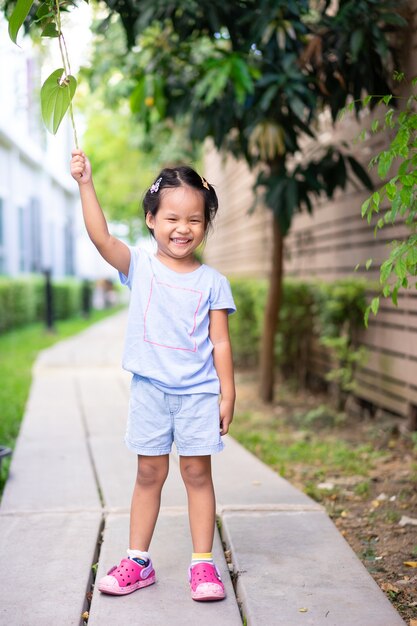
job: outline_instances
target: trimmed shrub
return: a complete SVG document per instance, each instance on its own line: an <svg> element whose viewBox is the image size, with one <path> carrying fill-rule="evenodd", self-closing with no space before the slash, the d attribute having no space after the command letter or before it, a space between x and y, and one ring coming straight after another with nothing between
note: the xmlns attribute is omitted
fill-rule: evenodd
<svg viewBox="0 0 417 626"><path fill-rule="evenodd" d="M320 343L328 348L339 364L344 361L339 348L328 340L348 335L346 349L352 351L355 343L355 331L363 322L363 314L366 304L366 282L356 279L342 279L331 283L285 279L283 285L283 299L275 345L276 361L285 377L297 377L301 382L305 382L308 370L311 344L313 338L318 338ZM256 365L258 360L267 290L267 280L230 279L237 310L229 319L235 364L241 366Z"/></svg>
<svg viewBox="0 0 417 626"><path fill-rule="evenodd" d="M267 284L265 280L246 279L231 279L230 281L237 310L238 311L229 317L230 332L235 363L241 366L245 366L256 365L259 351L259 346L263 322L263 314L267 288Z"/></svg>
<svg viewBox="0 0 417 626"><path fill-rule="evenodd" d="M26 324L44 320L45 314L45 278L37 275L16 278L0 277L0 334L9 330ZM66 319L84 313L88 301L91 305L92 291L92 285L73 278L52 281L52 287L54 319Z"/></svg>

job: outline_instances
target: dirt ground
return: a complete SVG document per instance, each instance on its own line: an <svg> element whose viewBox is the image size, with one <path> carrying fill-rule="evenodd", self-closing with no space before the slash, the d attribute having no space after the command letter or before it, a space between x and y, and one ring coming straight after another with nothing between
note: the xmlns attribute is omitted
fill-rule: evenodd
<svg viewBox="0 0 417 626"><path fill-rule="evenodd" d="M318 419L307 425L299 418L316 407L325 405L330 399L324 395L278 386L277 400L271 405L263 405L257 397L257 386L253 373L238 373L238 398L235 422L231 431L239 440L242 429L254 426L238 424L240 414L261 416L266 428L282 431L286 439L319 436L322 441L342 441L353 448L367 443L375 453L369 466L359 474L345 470L337 471L331 464L321 463L320 472L316 463L303 463L295 459L286 464L285 478L323 504L339 530L409 626L417 626L417 437L406 432L402 420L383 411L372 412L372 407L351 404L351 414L342 416L340 420Z"/></svg>

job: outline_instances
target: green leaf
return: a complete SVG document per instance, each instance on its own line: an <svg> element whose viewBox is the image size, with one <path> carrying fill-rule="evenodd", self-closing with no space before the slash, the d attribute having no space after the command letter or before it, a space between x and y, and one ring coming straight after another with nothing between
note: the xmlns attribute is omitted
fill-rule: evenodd
<svg viewBox="0 0 417 626"><path fill-rule="evenodd" d="M372 122L372 126L371 128L373 133L376 133L379 127L379 119L378 121L377 119Z"/></svg>
<svg viewBox="0 0 417 626"><path fill-rule="evenodd" d="M54 22L50 22L52 23L47 24L43 30L41 34L42 37L50 37L52 38L59 37L59 33Z"/></svg>
<svg viewBox="0 0 417 626"><path fill-rule="evenodd" d="M367 198L363 203L361 207L361 212L362 218L365 217L365 216L368 211L369 206L370 204L371 198Z"/></svg>
<svg viewBox="0 0 417 626"><path fill-rule="evenodd" d="M417 264L417 248L414 244L413 247L411 247L407 255L407 263L411 265L413 265Z"/></svg>
<svg viewBox="0 0 417 626"><path fill-rule="evenodd" d="M25 20L33 4L33 0L18 0L9 20L9 35L12 41L16 43L17 36L20 28Z"/></svg>
<svg viewBox="0 0 417 626"><path fill-rule="evenodd" d="M371 309L375 316L376 315L377 315L379 309L380 299L379 297L374 297L371 302L371 306L370 304Z"/></svg>
<svg viewBox="0 0 417 626"><path fill-rule="evenodd" d="M382 263L382 264L380 268L380 281L381 283L385 283L388 279L391 274L392 270L392 261L388 260L387 260Z"/></svg>
<svg viewBox="0 0 417 626"><path fill-rule="evenodd" d="M76 81L74 77L69 75L63 81L64 69L62 68L53 72L46 80L41 89L41 101L42 115L44 123L49 132L55 135L67 110L76 90Z"/></svg>
<svg viewBox="0 0 417 626"><path fill-rule="evenodd" d="M39 7L36 13L36 17L39 19L35 21L40 21L44 19L47 19L54 16L54 13L50 10L50 6L46 3L42 3Z"/></svg>
<svg viewBox="0 0 417 626"><path fill-rule="evenodd" d="M395 182L393 182L393 179L386 184L385 189L387 197L391 202L394 198L397 192L397 188Z"/></svg>
<svg viewBox="0 0 417 626"><path fill-rule="evenodd" d="M393 156L392 152L386 151L382 151L379 156L378 175L381 179L385 179L392 164Z"/></svg>
<svg viewBox="0 0 417 626"><path fill-rule="evenodd" d="M366 270L369 270L370 266L371 267L373 260L374 259L370 258L366 261L365 268L366 266Z"/></svg>
<svg viewBox="0 0 417 626"><path fill-rule="evenodd" d="M357 61L360 51L363 45L364 39L364 30L355 30L352 35L350 41L350 45L352 57L352 61L355 62Z"/></svg>
<svg viewBox="0 0 417 626"><path fill-rule="evenodd" d="M381 12L379 18L383 23L401 27L407 27L407 22L404 17L403 17L397 13L385 13ZM401 73L397 73L399 74L394 78L397 80L402 80Z"/></svg>
<svg viewBox="0 0 417 626"><path fill-rule="evenodd" d="M399 279L402 281L403 279L406 275L407 271L407 267L405 259L401 258L399 258L399 259L395 265L394 270Z"/></svg>
<svg viewBox="0 0 417 626"><path fill-rule="evenodd" d="M380 199L380 195L378 191L377 191L372 194L371 198L374 208L374 209L377 213L379 211Z"/></svg>

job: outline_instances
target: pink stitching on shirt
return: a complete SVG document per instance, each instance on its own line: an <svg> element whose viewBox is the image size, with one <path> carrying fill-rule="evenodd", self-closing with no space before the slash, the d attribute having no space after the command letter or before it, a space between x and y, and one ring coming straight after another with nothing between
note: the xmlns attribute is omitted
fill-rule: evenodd
<svg viewBox="0 0 417 626"><path fill-rule="evenodd" d="M154 281L159 285L179 290L192 292L200 295L199 296L197 306L193 316L194 323L191 332L188 333L191 338L196 328L197 322L197 316L200 306L203 294L201 291L193 289L181 287L158 281L154 275L152 278L149 297L144 317L144 336L143 338L145 342L161 347L177 350L195 352L197 351L197 345L194 339L194 349L167 345L159 343L146 338L146 324L147 316L151 301Z"/></svg>

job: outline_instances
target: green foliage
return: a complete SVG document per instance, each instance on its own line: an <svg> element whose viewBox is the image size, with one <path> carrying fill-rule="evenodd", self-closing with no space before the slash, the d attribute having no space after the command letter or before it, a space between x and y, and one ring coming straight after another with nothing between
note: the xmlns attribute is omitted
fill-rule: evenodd
<svg viewBox="0 0 417 626"><path fill-rule="evenodd" d="M366 172L343 146L321 147L317 144L315 154L305 162L294 161L293 156L301 152L301 142L305 135L315 138L315 121L324 106L330 106L334 120L350 95L356 97L371 87L387 92L386 67L396 64L390 38L391 31L406 24L390 1L362 0L358 2L342 0L336 13L328 2L313 4L305 0L244 0L238 3L216 3L206 0L200 2L158 3L148 0L127 7L123 0L108 0L108 7L120 15L130 49L124 56L117 47L118 77L116 90L120 98L129 98L131 110L150 132L165 122L169 124L186 121L191 141L202 142L210 136L216 147L245 158L250 167L261 166L256 188L274 213L283 234L287 234L294 214L303 209L312 210L312 196L333 195L336 189L344 189L348 180L356 179L371 189L371 182ZM92 84L99 84L101 76L108 85L108 66L95 55L96 62L91 77ZM101 37L113 38L114 21L107 18L100 24ZM363 104L356 101L355 107L358 111Z"/></svg>
<svg viewBox="0 0 417 626"><path fill-rule="evenodd" d="M151 99L143 103L152 119L153 129L152 137L146 133L144 127L132 114L127 100L132 88L132 81L126 80L120 69L125 64L134 65L134 54L125 51L123 31L118 22L112 24L104 33L100 31L98 21L93 21L95 41L90 67L83 69L80 77L84 87L77 92L76 106L82 111L86 124L83 140L83 148L91 160L97 193L103 204L106 215L110 220L122 222L128 227L130 240L134 242L143 230L143 215L141 200L143 192L155 180L157 172L164 167L184 163L198 165L201 150L189 141L183 124L158 124L159 115Z"/></svg>
<svg viewBox="0 0 417 626"><path fill-rule="evenodd" d="M312 283L289 279L285 279L283 285L283 302L280 312L278 332L275 341L275 358L281 370L285 377L298 379L302 383L306 383L308 357L314 322L313 308L314 302L314 287Z"/></svg>
<svg viewBox="0 0 417 626"><path fill-rule="evenodd" d="M39 311L39 299L40 292L39 288L42 279L38 278L29 279L25 278L9 279L11 278L0 277L0 334L12 328L20 326L32 322L37 319L37 315Z"/></svg>
<svg viewBox="0 0 417 626"><path fill-rule="evenodd" d="M318 323L318 334L322 345L328 349L333 361L332 367L326 376L327 380L336 384L336 405L341 409L342 399L342 392L352 392L355 387L354 376L357 365L364 362L366 357L365 350L357 347L355 337L357 329L361 327L366 304L366 281L348 278L332 283L321 283L315 295L315 312Z"/></svg>
<svg viewBox="0 0 417 626"><path fill-rule="evenodd" d="M22 278L10 278L0 277L0 334L13 329L44 319L45 301L45 292L44 279L38 276ZM53 282L52 288L55 320L67 319L81 313L83 309L83 291L85 284L77 279L64 279ZM91 285L89 288L91 293Z"/></svg>
<svg viewBox="0 0 417 626"><path fill-rule="evenodd" d="M32 9L35 0L17 0L9 19L9 36L15 44L19 31L25 21L28 26L36 25L41 32L41 38L58 38L62 68L55 70L46 80L41 89L40 97L43 121L49 133L56 134L62 120L69 108L76 147L78 147L77 135L72 110L72 101L77 85L76 79L71 75L70 64L64 36L61 27L61 11L67 10L69 6L74 6L73 0L47 0L39 5L35 15Z"/></svg>
<svg viewBox="0 0 417 626"><path fill-rule="evenodd" d="M279 327L275 344L275 359L285 377L297 379L301 382L305 382L307 376L309 355L313 336L318 337L321 344L326 347L331 358L331 367L326 379L335 383L340 392L348 392L354 390L354 377L356 366L365 360L365 351L356 346L356 330L362 326L364 312L366 305L366 281L354 279L344 279L329 283L285 279L283 285L283 304L280 312ZM252 279L231 279L231 285L238 312L231 316L229 322L235 360L238 365L252 365L257 362L266 295L266 282Z"/></svg>
<svg viewBox="0 0 417 626"><path fill-rule="evenodd" d="M230 332L234 355L235 362L242 366L254 365L257 361L262 327L264 306L267 288L266 281L260 280L236 279L231 279L231 285L235 302L237 307L237 312L230 316L229 321Z"/></svg>
<svg viewBox="0 0 417 626"><path fill-rule="evenodd" d="M370 167L376 167L378 176L385 183L364 201L361 210L370 225L375 217L375 234L387 225L404 224L408 233L401 239L391 241L389 256L380 264L380 294L374 297L365 312L365 322L367 326L370 313L377 314L381 297L390 298L397 306L399 290L417 286L417 236L416 229L417 207L417 115L415 107L417 96L415 89L416 80L413 80L410 95L405 99L391 94L382 97L372 96L380 108L385 106L386 112L381 123L371 125L373 133L383 132L392 137L389 147L385 148L371 159ZM396 110L389 106L392 99L401 106ZM400 81L404 80L404 74L397 74L396 79ZM395 162L395 173L390 178L390 172Z"/></svg>

